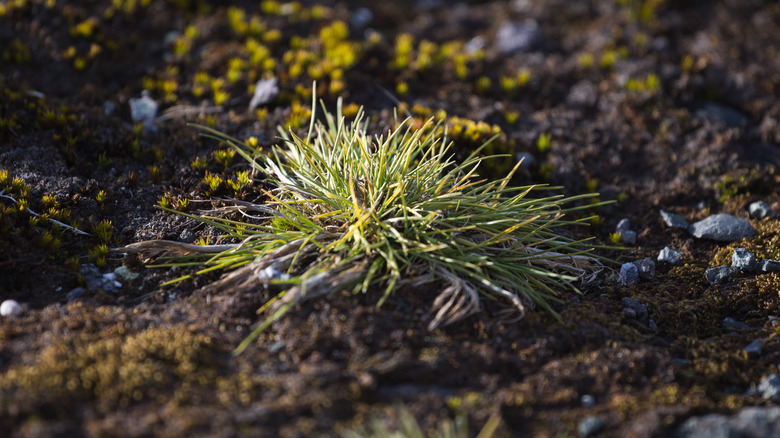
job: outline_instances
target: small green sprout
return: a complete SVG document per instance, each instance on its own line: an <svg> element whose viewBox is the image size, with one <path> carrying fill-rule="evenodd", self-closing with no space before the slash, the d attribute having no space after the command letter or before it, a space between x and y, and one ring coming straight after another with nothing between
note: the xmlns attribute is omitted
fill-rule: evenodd
<svg viewBox="0 0 780 438"><path fill-rule="evenodd" d="M231 149L220 149L213 152L214 157L217 162L226 168L230 166L235 156L235 150Z"/></svg>
<svg viewBox="0 0 780 438"><path fill-rule="evenodd" d="M208 161L206 157L196 157L190 164L191 169L196 170L205 170L208 165Z"/></svg>
<svg viewBox="0 0 780 438"><path fill-rule="evenodd" d="M491 90L492 83L489 77L485 76L482 76L477 79L476 85L476 89L479 94L484 94Z"/></svg>
<svg viewBox="0 0 780 438"><path fill-rule="evenodd" d="M99 267L104 267L107 265L108 247L105 243L103 243L96 246L90 250L88 255L89 259Z"/></svg>
<svg viewBox="0 0 780 438"><path fill-rule="evenodd" d="M609 238L610 242L615 245L619 245L621 242L622 233L619 231L615 231L617 232L610 233Z"/></svg>
<svg viewBox="0 0 780 438"><path fill-rule="evenodd" d="M550 133L541 133L537 140L537 147L540 153L544 153L550 150L552 146L551 135Z"/></svg>
<svg viewBox="0 0 780 438"><path fill-rule="evenodd" d="M170 200L167 196L162 196L158 202L158 204L160 207L167 208L171 208L172 204Z"/></svg>
<svg viewBox="0 0 780 438"><path fill-rule="evenodd" d="M111 164L112 161L108 156L106 151L104 151L99 154L97 164L101 167L105 167Z"/></svg>
<svg viewBox="0 0 780 438"><path fill-rule="evenodd" d="M97 225L93 226L93 233L99 242L107 244L111 242L113 232L112 230L113 226L111 221L105 219L100 221Z"/></svg>
<svg viewBox="0 0 780 438"><path fill-rule="evenodd" d="M104 204L107 199L107 193L104 191L106 190L100 190L96 196L96 200L100 205Z"/></svg>
<svg viewBox="0 0 780 438"><path fill-rule="evenodd" d="M522 69L517 75L516 80L517 86L521 88L523 88L527 87L531 80L531 74L530 70L526 69Z"/></svg>
<svg viewBox="0 0 780 438"><path fill-rule="evenodd" d="M220 175L210 173L210 172L206 171L206 173L203 179L204 183L208 186L210 193L214 193L222 186L223 180Z"/></svg>
<svg viewBox="0 0 780 438"><path fill-rule="evenodd" d="M162 174L162 171L160 167L156 165L152 165L147 167L149 174L150 180L153 182L159 182L161 178Z"/></svg>

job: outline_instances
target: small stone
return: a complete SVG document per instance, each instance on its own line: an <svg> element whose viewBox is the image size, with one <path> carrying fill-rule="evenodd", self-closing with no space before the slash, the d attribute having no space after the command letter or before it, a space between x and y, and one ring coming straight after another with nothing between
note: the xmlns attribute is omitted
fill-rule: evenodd
<svg viewBox="0 0 780 438"><path fill-rule="evenodd" d="M759 266L759 270L764 273L769 272L775 272L780 271L780 261L767 259L765 259L760 262Z"/></svg>
<svg viewBox="0 0 780 438"><path fill-rule="evenodd" d="M579 421L577 427L578 433L580 437L586 437L591 436L599 432L605 425L603 420L597 416L591 415Z"/></svg>
<svg viewBox="0 0 780 438"><path fill-rule="evenodd" d="M756 358L760 356L762 351L762 340L755 340L742 349L748 354L748 356L752 358Z"/></svg>
<svg viewBox="0 0 780 438"><path fill-rule="evenodd" d="M649 317L646 305L640 302L639 300L625 297L621 301L624 307L624 314L626 309L632 310L636 314L636 318L642 325L647 325L649 321Z"/></svg>
<svg viewBox="0 0 780 438"><path fill-rule="evenodd" d="M777 436L780 429L780 407L775 406L765 407L750 407L742 408L736 415L728 416L720 414L710 414L688 418L671 436L675 438L725 438L729 437L758 438Z"/></svg>
<svg viewBox="0 0 780 438"><path fill-rule="evenodd" d="M758 390L762 397L769 399L776 402L780 402L780 376L777 374L771 374L763 379L758 386Z"/></svg>
<svg viewBox="0 0 780 438"><path fill-rule="evenodd" d="M182 294L182 290L179 289L175 289L170 292L166 294L165 300L169 303L174 301L178 299L178 297Z"/></svg>
<svg viewBox="0 0 780 438"><path fill-rule="evenodd" d="M281 341L276 341L268 347L267 348L268 351L273 354L278 352L282 350L285 346L285 343Z"/></svg>
<svg viewBox="0 0 780 438"><path fill-rule="evenodd" d="M689 226L689 224L685 219L678 215L664 211L665 210L660 210L660 215L664 223L669 227L679 228L687 230Z"/></svg>
<svg viewBox="0 0 780 438"><path fill-rule="evenodd" d="M731 267L736 270L741 271L748 272L752 272L756 271L758 264L755 255L744 248L737 248L733 251L732 258L732 263Z"/></svg>
<svg viewBox="0 0 780 438"><path fill-rule="evenodd" d="M290 278L289 274L280 271L272 266L268 266L257 273L257 277L260 282L264 284L268 284L273 280L286 280Z"/></svg>
<svg viewBox="0 0 780 438"><path fill-rule="evenodd" d="M254 93L249 105L249 111L254 111L259 106L264 105L272 101L279 93L278 81L277 78L263 79L256 81Z"/></svg>
<svg viewBox="0 0 780 438"><path fill-rule="evenodd" d="M753 227L747 220L741 219L725 213L721 213L706 218L693 224L688 228L688 232L696 238L701 238L724 242L736 241L748 237L752 237L755 231Z"/></svg>
<svg viewBox="0 0 780 438"><path fill-rule="evenodd" d="M361 30L365 28L372 21L374 16L373 12L369 9L364 7L360 7L353 12L349 19L351 26L356 29Z"/></svg>
<svg viewBox="0 0 780 438"><path fill-rule="evenodd" d="M748 209L750 217L753 219L763 219L767 217L772 218L776 218L776 212L772 210L766 202L762 201L758 201L750 204Z"/></svg>
<svg viewBox="0 0 780 438"><path fill-rule="evenodd" d="M622 309L622 313L625 318L628 319L632 320L637 318L637 314L635 310L627 307Z"/></svg>
<svg viewBox="0 0 780 438"><path fill-rule="evenodd" d="M14 300L10 299L3 301L0 305L0 316L6 317L11 316L15 316L19 315L23 313L23 309L19 303Z"/></svg>
<svg viewBox="0 0 780 438"><path fill-rule="evenodd" d="M727 282L731 280L735 272L731 267L727 266L719 266L714 268L710 268L705 271L705 277L710 285L722 284Z"/></svg>
<svg viewBox="0 0 780 438"><path fill-rule="evenodd" d="M639 280L639 276L637 267L632 263L626 263L621 266L619 277L619 281L621 285L625 286L629 286L638 284Z"/></svg>
<svg viewBox="0 0 780 438"><path fill-rule="evenodd" d="M730 127L743 127L747 125L749 121L748 117L741 112L727 106L713 102L707 101L698 102L693 105L693 113L694 117L702 119L709 119L723 124Z"/></svg>
<svg viewBox="0 0 780 438"><path fill-rule="evenodd" d="M659 253L657 260L669 263L675 265L679 263L682 259L682 253L678 251L672 249L668 247L664 247Z"/></svg>
<svg viewBox="0 0 780 438"><path fill-rule="evenodd" d="M723 318L722 325L725 330L739 331L748 330L752 328L745 323L734 319L730 317Z"/></svg>
<svg viewBox="0 0 780 438"><path fill-rule="evenodd" d="M594 406L595 406L596 402L595 398L591 395L590 394L586 394L581 396L580 400L581 404L582 407L586 408L590 408Z"/></svg>
<svg viewBox="0 0 780 438"><path fill-rule="evenodd" d="M626 218L624 218L619 221L616 226L615 230L619 232L621 231L625 231L630 230L630 219Z"/></svg>
<svg viewBox="0 0 780 438"><path fill-rule="evenodd" d="M138 277L141 274L133 272L123 265L119 267L114 270L114 275L118 276L126 281L130 281Z"/></svg>
<svg viewBox="0 0 780 438"><path fill-rule="evenodd" d="M158 129L155 123L155 119L157 115L158 107L158 103L149 97L149 94L148 90L143 90L141 98L135 99L130 99L129 103L131 111L131 118L134 123L142 123L144 130L153 133L157 131Z"/></svg>
<svg viewBox="0 0 780 438"><path fill-rule="evenodd" d="M486 45L485 38L481 36L475 36L464 45L463 49L465 53L470 55L475 53L483 49Z"/></svg>
<svg viewBox="0 0 780 438"><path fill-rule="evenodd" d="M71 302L82 298L86 292L86 289L82 287L77 287L69 291L66 295L66 301Z"/></svg>
<svg viewBox="0 0 780 438"><path fill-rule="evenodd" d="M530 50L537 44L541 37L539 27L536 21L531 18L519 23L513 22L505 22L498 30L496 34L496 41L497 49L503 54L509 54L517 52L526 52Z"/></svg>
<svg viewBox="0 0 780 438"><path fill-rule="evenodd" d="M536 161L535 157L530 153L526 152L518 152L516 155L516 161L521 163L520 166L523 169L527 169L534 165Z"/></svg>
<svg viewBox="0 0 780 438"><path fill-rule="evenodd" d="M656 322L654 320L650 319L648 323L648 328L653 331L657 331L658 329Z"/></svg>
<svg viewBox="0 0 780 438"><path fill-rule="evenodd" d="M639 276L641 279L648 280L652 280L654 276L655 272L655 263L649 258L645 258L631 262L637 267Z"/></svg>
<svg viewBox="0 0 780 438"><path fill-rule="evenodd" d="M622 231L618 231L620 238L620 242L629 245L635 245L637 240L637 235L635 231L629 230Z"/></svg>

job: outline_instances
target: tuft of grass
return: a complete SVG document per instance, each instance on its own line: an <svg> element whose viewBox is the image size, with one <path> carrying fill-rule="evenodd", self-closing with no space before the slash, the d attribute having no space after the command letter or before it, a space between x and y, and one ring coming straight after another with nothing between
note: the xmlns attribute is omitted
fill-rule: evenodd
<svg viewBox="0 0 780 438"><path fill-rule="evenodd" d="M592 280L604 266L598 258L587 254L592 248L587 241L566 237L559 227L588 223L589 218L571 219L569 213L590 207L573 202L596 194L567 197L549 194L547 185L510 186L513 171L500 180L481 179L477 173L486 143L460 164L455 161L446 137L429 121L417 129L406 119L384 135L370 136L361 109L350 124L344 119L340 100L335 115L323 109L323 120L317 120L313 112L306 137L282 130L282 143L265 156L239 140L202 126L206 135L226 144L277 188L265 191L267 201L264 205L235 200L232 206L198 214L175 212L213 226L237 244L201 246L162 241L140 242L118 249L123 252L176 256L160 267L203 265L199 273L221 270L230 272L206 287L211 290L282 290L257 312L269 315L236 350L241 353L260 333L302 301L343 290L363 293L380 289L379 306L394 292L412 290L427 284L440 290L432 305L431 330L459 321L481 310L481 296L507 304L506 316L521 317L537 304L558 317L551 306L562 290L578 291L575 282Z"/></svg>

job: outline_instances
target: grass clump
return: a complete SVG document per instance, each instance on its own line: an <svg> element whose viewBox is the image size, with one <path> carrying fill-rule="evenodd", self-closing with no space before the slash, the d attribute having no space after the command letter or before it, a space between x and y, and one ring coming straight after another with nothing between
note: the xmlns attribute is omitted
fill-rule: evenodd
<svg viewBox="0 0 780 438"><path fill-rule="evenodd" d="M507 315L520 317L535 304L556 314L551 307L561 289L576 290L575 281L592 279L603 266L596 258L585 254L590 249L586 241L563 236L558 227L586 222L587 218L572 220L566 214L581 208L571 202L594 194L565 198L561 195L530 196L550 187L539 185L514 187L509 184L513 172L496 181L481 179L476 172L485 158L478 155L487 143L460 164L454 161L447 139L429 125L417 130L406 120L385 135L370 136L360 110L352 123L344 121L340 101L335 116L325 109L323 122L312 116L306 137L282 131L283 144L264 156L240 141L204 127L206 133L231 147L277 188L265 192L265 205L236 200L231 207L197 215L177 212L212 225L240 244L201 246L162 241L140 242L120 249L148 256L174 255L191 257L160 266L206 265L199 273L217 270L232 270L206 288L232 291L264 288L281 291L260 310L270 315L237 349L241 351L266 328L302 301L345 289L358 293L381 289L380 306L393 291L421 289L413 286L435 286L440 292L434 302L430 330L458 321L480 310L480 295L508 304Z"/></svg>

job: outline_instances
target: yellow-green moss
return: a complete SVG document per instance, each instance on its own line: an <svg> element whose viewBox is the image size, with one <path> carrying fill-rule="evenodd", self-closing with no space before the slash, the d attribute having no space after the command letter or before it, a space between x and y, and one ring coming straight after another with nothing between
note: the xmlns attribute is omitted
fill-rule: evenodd
<svg viewBox="0 0 780 438"><path fill-rule="evenodd" d="M143 332L128 336L115 335L95 341L75 337L58 341L42 350L33 364L16 364L0 376L0 389L4 392L13 391L17 396L39 401L50 401L62 404L81 399L94 399L103 410L147 398L181 396L186 394L177 390L210 384L217 374L211 363L212 352L211 339L206 336L193 333L183 328L150 328ZM164 394L162 388L176 388L177 394Z"/></svg>

